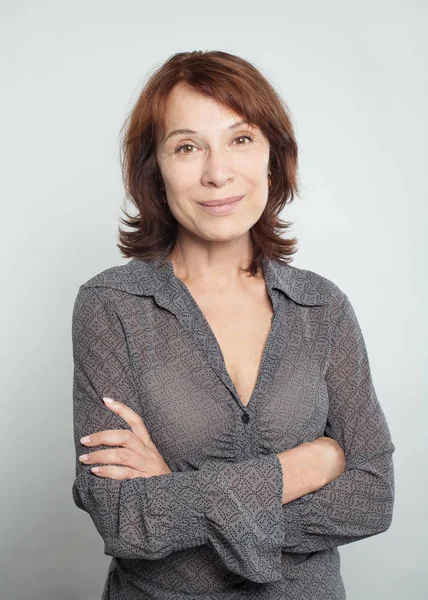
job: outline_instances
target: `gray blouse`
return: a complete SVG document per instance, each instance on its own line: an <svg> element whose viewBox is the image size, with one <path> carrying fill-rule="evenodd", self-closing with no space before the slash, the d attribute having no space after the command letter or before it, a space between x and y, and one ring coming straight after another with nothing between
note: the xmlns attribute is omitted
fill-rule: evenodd
<svg viewBox="0 0 428 600"><path fill-rule="evenodd" d="M243 405L226 369L221 349L206 319L185 284L175 276L171 261L160 267L161 259L143 260L132 258L125 265L109 267L80 286L74 305L72 323L74 369L73 392L76 475L72 490L75 505L89 514L104 543L104 553L111 558L102 600L253 599L324 600L345 599L338 547L386 531L391 524L394 502L393 440L373 385L365 342L349 297L335 284L323 276L274 259L263 259L263 271L274 314L255 388L247 405ZM120 480L99 477L78 460L78 455L110 446L86 447L80 443L80 437L107 429L131 429L127 423L103 404L104 395L126 403L141 416L157 448L173 472L167 475ZM346 472L323 488L282 505L282 467L276 454L324 435L336 439L345 452Z"/></svg>

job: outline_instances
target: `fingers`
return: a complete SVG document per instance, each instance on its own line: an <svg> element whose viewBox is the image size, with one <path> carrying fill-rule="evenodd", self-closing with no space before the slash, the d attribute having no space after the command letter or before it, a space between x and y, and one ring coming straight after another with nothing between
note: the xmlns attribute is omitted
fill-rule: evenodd
<svg viewBox="0 0 428 600"><path fill-rule="evenodd" d="M149 477L156 474L162 474L171 472L168 466L163 460L152 441L141 417L137 412L120 402L107 398L103 398L106 406L117 414L129 425L131 429L106 430L91 433L87 436L80 439L81 444L87 447L110 446L118 446L118 448L111 448L104 450L98 450L79 456L79 460L86 465L96 464L98 470L90 469L97 475L114 479L126 479L145 476L142 472L146 472Z"/></svg>
<svg viewBox="0 0 428 600"><path fill-rule="evenodd" d="M106 430L95 432L80 440L83 445L89 448L105 445L106 446L121 446L122 451L126 449L144 455L145 447L144 443L131 431L126 429L121 429L117 430ZM97 452L104 452L101 450Z"/></svg>
<svg viewBox="0 0 428 600"><path fill-rule="evenodd" d="M119 480L132 479L138 477L144 477L143 473L140 472L129 467L124 467L112 465L105 465L92 468L91 471L97 476L101 477L114 479Z"/></svg>
<svg viewBox="0 0 428 600"><path fill-rule="evenodd" d="M104 464L105 462L109 466L115 465L133 469L140 471L144 471L145 457L129 449L121 447L122 448L112 448L102 450L98 450L79 456L80 462L87 465Z"/></svg>
<svg viewBox="0 0 428 600"><path fill-rule="evenodd" d="M106 406L121 417L127 424L131 426L132 430L146 445L150 445L152 442L148 431L140 415L128 406L119 401L110 398L104 397L103 400Z"/></svg>

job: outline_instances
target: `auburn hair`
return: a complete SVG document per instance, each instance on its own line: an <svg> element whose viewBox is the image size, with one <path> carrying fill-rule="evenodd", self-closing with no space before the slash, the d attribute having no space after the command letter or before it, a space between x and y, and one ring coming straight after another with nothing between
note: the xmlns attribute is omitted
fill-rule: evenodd
<svg viewBox="0 0 428 600"><path fill-rule="evenodd" d="M280 234L293 224L277 217L287 203L291 203L298 192L298 149L288 108L273 86L255 66L238 56L221 51L198 51L175 53L151 74L122 127L121 156L122 173L126 195L125 201L130 201L137 210L136 216L131 216L122 208L126 218L120 220L130 231L119 228L119 242L117 246L123 256L145 259L164 257L163 263L170 257L175 245L177 230L177 222L166 203L162 201L162 179L156 157L157 140L162 139L165 133L167 103L170 93L178 83L184 82L200 93L210 97L230 108L249 123L257 125L269 140L271 181L266 207L259 219L250 230L253 247L253 259L246 271L253 275L260 269L262 258L267 257L290 262L297 249L297 238L285 239Z"/></svg>

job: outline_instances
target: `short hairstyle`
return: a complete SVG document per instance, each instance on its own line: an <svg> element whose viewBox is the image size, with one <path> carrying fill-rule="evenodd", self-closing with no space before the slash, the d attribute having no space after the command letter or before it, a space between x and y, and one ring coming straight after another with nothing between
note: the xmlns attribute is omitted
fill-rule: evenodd
<svg viewBox="0 0 428 600"><path fill-rule="evenodd" d="M119 229L119 240L118 247L124 256L150 259L165 255L164 262L170 257L175 245L177 229L177 222L161 195L162 179L156 157L157 141L165 136L165 120L168 97L177 83L184 82L200 93L210 97L233 110L249 123L257 125L270 142L269 166L271 173L271 183L266 207L259 219L250 230L253 247L253 259L247 270L252 275L256 274L264 257L275 258L290 263L296 250L297 238L285 239L279 234L293 223L280 220L278 215L287 203L291 203L298 191L298 150L288 108L267 78L252 64L238 56L221 51L193 51L174 54L150 76L122 127L121 157L122 173L126 194L125 201L129 200L137 208L137 216L132 216L122 209L127 218L119 220L132 230L127 231Z"/></svg>

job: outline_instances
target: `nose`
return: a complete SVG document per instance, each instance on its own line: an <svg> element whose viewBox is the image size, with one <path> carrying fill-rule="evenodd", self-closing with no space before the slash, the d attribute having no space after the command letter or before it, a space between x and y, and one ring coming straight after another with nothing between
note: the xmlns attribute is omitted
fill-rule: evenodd
<svg viewBox="0 0 428 600"><path fill-rule="evenodd" d="M220 150L211 149L204 163L202 177L202 183L208 186L213 185L217 187L221 187L234 179L234 169L230 157Z"/></svg>

